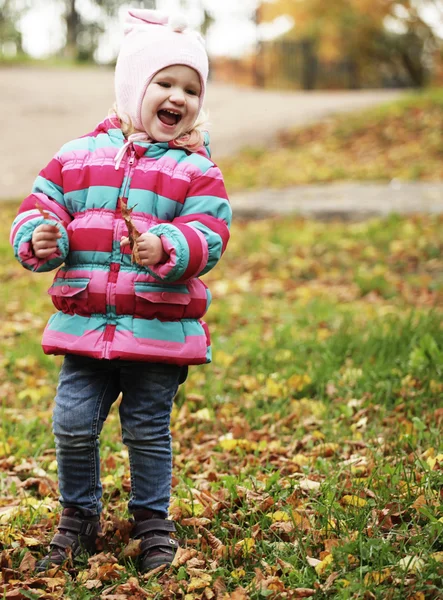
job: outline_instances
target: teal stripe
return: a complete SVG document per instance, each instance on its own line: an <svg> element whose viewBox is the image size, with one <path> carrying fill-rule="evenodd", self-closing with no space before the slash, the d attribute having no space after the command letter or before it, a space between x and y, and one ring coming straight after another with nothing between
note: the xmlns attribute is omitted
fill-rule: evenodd
<svg viewBox="0 0 443 600"><path fill-rule="evenodd" d="M137 291L144 292L165 292L172 293L189 294L189 291L186 285L163 285L156 283L139 282L135 281L134 283L134 287Z"/></svg>
<svg viewBox="0 0 443 600"><path fill-rule="evenodd" d="M48 326L48 330L75 335L77 337L84 335L86 331L97 330L102 330L106 327L106 322L103 317L82 317L78 315L70 315L59 312L49 318Z"/></svg>
<svg viewBox="0 0 443 600"><path fill-rule="evenodd" d="M185 320L181 321L185 336L200 336L205 335L203 328L199 321L194 319L189 319Z"/></svg>
<svg viewBox="0 0 443 600"><path fill-rule="evenodd" d="M52 198L56 201L63 206L65 206L63 196L63 192L62 188L51 181L39 175L35 180L32 189L32 193L42 193Z"/></svg>
<svg viewBox="0 0 443 600"><path fill-rule="evenodd" d="M91 251L71 251L69 254L69 266L87 265L91 265L96 268L99 265L109 265L111 261L111 257L109 252Z"/></svg>
<svg viewBox="0 0 443 600"><path fill-rule="evenodd" d="M121 188L121 193L122 195L127 192L128 188L130 191L130 179L127 175L125 176L124 176Z"/></svg>
<svg viewBox="0 0 443 600"><path fill-rule="evenodd" d="M73 140L63 145L59 152L58 156L62 156L78 150L84 150L93 151L97 149L108 148L113 147L117 148L123 145L123 140L117 140L117 143L112 144L110 137L106 132L97 136L89 136Z"/></svg>
<svg viewBox="0 0 443 600"><path fill-rule="evenodd" d="M179 279L186 270L189 263L189 247L185 237L181 232L181 231L171 224L161 224L150 229L150 232L158 236L164 235L171 242L175 249L176 253L176 263L169 272L163 279L167 281L173 281ZM146 268L152 275L158 279L159 277L152 269Z"/></svg>
<svg viewBox="0 0 443 600"><path fill-rule="evenodd" d="M22 213L19 213L14 220L12 224L12 229L14 229L20 222L24 220L29 216L34 216L34 218L39 220L39 222L37 223L34 222L33 225L34 229L39 224L43 224L44 220L44 219L41 214L37 209L33 209ZM26 222L32 223L32 221L28 221Z"/></svg>
<svg viewBox="0 0 443 600"><path fill-rule="evenodd" d="M232 217L232 211L228 201L217 196L204 195L206 196L187 196L183 211L180 216L196 213L205 213L225 221L230 225Z"/></svg>
<svg viewBox="0 0 443 600"><path fill-rule="evenodd" d="M138 212L144 212L165 220L174 218L178 207L182 207L180 204L166 197L159 195L152 191L136 189L131 189L129 194L128 203L129 208L137 207L134 209Z"/></svg>
<svg viewBox="0 0 443 600"><path fill-rule="evenodd" d="M209 252L208 261L206 267L201 271L200 275L205 273L215 266L219 260L221 256L222 252L222 238L210 228L197 221L187 223L187 225L191 226L197 229L203 233L206 239L208 246Z"/></svg>
<svg viewBox="0 0 443 600"><path fill-rule="evenodd" d="M75 213L83 212L89 209L103 209L116 210L120 189L112 186L92 186L85 189L67 192L65 195L65 202L70 212Z"/></svg>
<svg viewBox="0 0 443 600"><path fill-rule="evenodd" d="M76 279L72 278L64 279L66 278L61 278L55 280L52 285L52 287L59 287L67 285L74 288L85 288L88 283L90 282L90 278L80 278Z"/></svg>
<svg viewBox="0 0 443 600"><path fill-rule="evenodd" d="M133 319L133 329L134 337L149 340L166 341L182 343L185 343L184 327L181 322L176 321L166 322L162 322L156 319L149 320L143 319Z"/></svg>
<svg viewBox="0 0 443 600"><path fill-rule="evenodd" d="M196 153L192 153L185 158L182 162L183 164L188 163L194 165L199 168L202 173L204 173L213 166L213 162L207 158L201 155Z"/></svg>

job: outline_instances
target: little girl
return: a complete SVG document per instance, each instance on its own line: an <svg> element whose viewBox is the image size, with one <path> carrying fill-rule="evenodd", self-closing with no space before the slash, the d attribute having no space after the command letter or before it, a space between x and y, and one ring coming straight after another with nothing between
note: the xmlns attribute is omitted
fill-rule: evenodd
<svg viewBox="0 0 443 600"><path fill-rule="evenodd" d="M42 338L44 353L65 355L58 385L53 416L62 516L47 555L36 565L39 570L64 563L68 557L94 551L102 507L100 475L99 436L112 404L123 393L119 408L123 441L128 446L131 480L129 510L134 520L133 537L141 540L141 572L172 563L177 546L174 523L167 519L170 498L172 453L170 427L171 407L179 385L185 380L188 365L211 362L209 332L202 318L210 305L211 294L199 277L216 265L228 243L231 212L221 173L209 157L208 136L195 126L204 100L209 61L200 35L187 29L182 19L173 20L154 10L129 10L126 31L115 69L116 114L106 119L91 133L66 144L37 177L31 195L25 199L12 226L11 239L17 259L28 269L40 273L60 267L49 290L58 312L50 318Z"/></svg>

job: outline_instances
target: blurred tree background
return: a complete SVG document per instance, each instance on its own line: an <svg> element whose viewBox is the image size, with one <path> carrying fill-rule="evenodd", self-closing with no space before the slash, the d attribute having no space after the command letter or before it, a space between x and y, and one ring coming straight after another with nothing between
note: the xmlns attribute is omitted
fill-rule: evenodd
<svg viewBox="0 0 443 600"><path fill-rule="evenodd" d="M381 87L423 87L430 83L440 83L442 75L443 0L321 0L251 0L245 4L250 20L256 27L256 41L248 52L239 57L212 56L212 72L214 79L250 84L265 87L301 89L335 89ZM109 24L116 21L120 7L129 3L122 0L0 0L0 61L26 59L21 30L21 19L31 10L43 6L55 5L60 14L64 37L63 47L56 54L60 60L88 63L97 61L97 48ZM177 4L185 11L198 9L200 16L200 29L208 37L220 14L220 7L216 0L177 0ZM162 8L162 0L133 0L129 5L149 8ZM278 22L285 23L284 32L278 35L269 36L269 29Z"/></svg>

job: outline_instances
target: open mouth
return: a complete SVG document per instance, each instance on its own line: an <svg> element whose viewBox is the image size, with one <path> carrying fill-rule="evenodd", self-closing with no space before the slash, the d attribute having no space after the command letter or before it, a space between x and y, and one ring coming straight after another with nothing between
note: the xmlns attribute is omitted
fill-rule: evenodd
<svg viewBox="0 0 443 600"><path fill-rule="evenodd" d="M169 110L163 109L159 110L157 114L160 121L164 124L168 126L173 126L179 123L182 117L180 113Z"/></svg>

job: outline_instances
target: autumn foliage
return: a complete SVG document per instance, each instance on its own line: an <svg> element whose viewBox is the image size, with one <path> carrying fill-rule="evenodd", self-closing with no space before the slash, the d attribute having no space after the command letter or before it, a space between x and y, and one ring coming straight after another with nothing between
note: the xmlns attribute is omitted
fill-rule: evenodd
<svg viewBox="0 0 443 600"><path fill-rule="evenodd" d="M230 247L217 269L205 276L215 298L208 314L214 345L214 363L191 369L189 378L176 398L173 415L174 473L171 517L176 521L182 545L171 569L137 575L138 542L132 542L126 508L130 484L127 452L121 441L116 402L106 423L101 440L104 495L103 529L96 556L41 575L33 572L57 521L58 509L55 452L51 432L51 411L60 359L43 356L39 345L41 331L52 308L45 292L52 274L34 275L15 263L6 242L2 242L0 268L3 315L0 346L0 390L3 404L0 437L0 563L3 597L7 599L198 600L242 600L310 598L420 600L440 598L443 574L442 514L443 336L441 308L443 304L442 217L391 218L360 223L322 223L293 218L234 223ZM0 224L4 241L14 209L2 208Z"/></svg>

